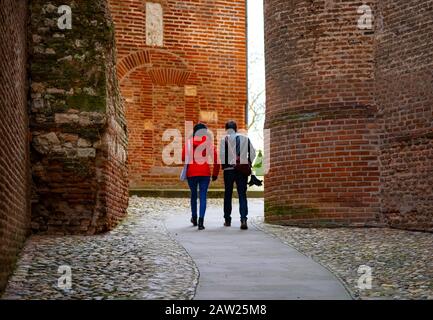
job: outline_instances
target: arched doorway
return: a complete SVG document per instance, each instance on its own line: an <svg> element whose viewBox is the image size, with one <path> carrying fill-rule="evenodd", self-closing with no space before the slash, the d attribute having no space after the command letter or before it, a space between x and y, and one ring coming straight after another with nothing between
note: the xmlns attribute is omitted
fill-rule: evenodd
<svg viewBox="0 0 433 320"><path fill-rule="evenodd" d="M178 129L182 131L186 120L194 121L196 117L195 112L187 112L200 109L200 101L196 99L191 100L191 95L185 90L185 85L196 86L194 78L190 81L191 72L186 64L179 56L162 49L149 49L135 52L121 60L118 65L118 73L121 91L124 98L129 137L129 161L130 189L145 189L160 185L166 188L172 188L178 185L177 173L178 168L165 166L161 156L165 143L162 138L164 131L168 129Z"/></svg>

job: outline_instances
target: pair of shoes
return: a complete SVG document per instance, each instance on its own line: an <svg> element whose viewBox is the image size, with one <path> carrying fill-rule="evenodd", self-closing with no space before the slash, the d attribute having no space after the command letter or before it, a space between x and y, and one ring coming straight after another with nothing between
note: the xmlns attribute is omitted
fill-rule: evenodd
<svg viewBox="0 0 433 320"><path fill-rule="evenodd" d="M191 219L191 222L195 228L198 224L197 221L197 217L194 218L193 216Z"/></svg>
<svg viewBox="0 0 433 320"><path fill-rule="evenodd" d="M241 221L241 225L240 229L243 230L248 230L247 220L246 219L242 219Z"/></svg>
<svg viewBox="0 0 433 320"><path fill-rule="evenodd" d="M199 218L198 223L198 230L203 230L205 229L204 224L204 218Z"/></svg>
<svg viewBox="0 0 433 320"><path fill-rule="evenodd" d="M226 227L230 227L231 225L231 219L230 218L226 218L225 221L224 226Z"/></svg>

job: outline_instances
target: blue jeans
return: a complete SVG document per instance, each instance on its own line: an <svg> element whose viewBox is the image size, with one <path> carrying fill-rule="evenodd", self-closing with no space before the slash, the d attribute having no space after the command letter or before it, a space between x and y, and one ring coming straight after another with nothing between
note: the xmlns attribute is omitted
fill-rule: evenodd
<svg viewBox="0 0 433 320"><path fill-rule="evenodd" d="M207 193L210 182L210 177L204 176L198 177L188 177L188 184L190 188L191 192L191 209L193 218L197 218L197 198L198 194L197 191L197 187L199 187L200 201L200 213L199 217L204 218L205 216L207 200Z"/></svg>

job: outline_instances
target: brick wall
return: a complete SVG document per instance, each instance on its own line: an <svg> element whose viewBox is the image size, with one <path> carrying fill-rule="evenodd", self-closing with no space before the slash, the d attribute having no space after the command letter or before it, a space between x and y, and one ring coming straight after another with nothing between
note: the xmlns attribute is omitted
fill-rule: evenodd
<svg viewBox="0 0 433 320"><path fill-rule="evenodd" d="M0 292L4 289L8 275L12 271L16 258L29 230L30 222L29 197L29 168L27 100L26 59L26 39L27 5L26 1L2 0L0 8L0 64L0 208Z"/></svg>
<svg viewBox="0 0 433 320"><path fill-rule="evenodd" d="M129 153L130 188L185 188L185 184L179 182L179 168L175 166L166 166L162 161L162 149L168 142L162 142L162 135L165 129L179 129L184 134L184 121L202 121L208 124L211 129L223 128L226 121L230 119L237 120L241 127L245 125L246 81L246 16L244 0L228 1L203 1L185 0L179 1L155 0L151 3L160 3L163 10L163 46L147 45L146 30L146 0L114 0L110 2L115 24L118 55L118 72L122 94L126 102L126 112L130 142Z"/></svg>
<svg viewBox="0 0 433 320"><path fill-rule="evenodd" d="M265 0L265 31L267 98L266 128L271 129L271 142L270 149L271 169L266 177L265 200L266 221L277 221L284 224L335 226L348 225L358 226L371 224L379 219L379 209L378 126L375 119L376 109L374 101L374 33L358 29L357 25L359 1L303 1Z"/></svg>
<svg viewBox="0 0 433 320"><path fill-rule="evenodd" d="M31 5L30 55L31 75L31 105L30 116L32 171L35 191L32 203L32 231L43 233L79 233L92 234L106 231L112 228L125 216L128 199L127 190L126 146L127 142L125 116L116 75L116 58L114 48L114 31L107 1L74 1L54 0L50 1L34 0ZM69 5L72 10L72 30L59 29L57 22L60 16L57 11L60 5Z"/></svg>
<svg viewBox="0 0 433 320"><path fill-rule="evenodd" d="M357 28L359 1L297 1L269 0L265 2L266 18L267 92L267 127L272 130L270 174L266 178L266 220L285 224L318 225L356 225L377 224L413 230L433 231L433 161L432 139L433 135L433 53L433 0L397 1L367 1L373 10L374 27L371 31Z"/></svg>
<svg viewBox="0 0 433 320"><path fill-rule="evenodd" d="M433 231L433 36L433 0L428 0L387 0L378 2L377 18L378 16L376 55L376 97L383 128L381 139L380 165L381 171L381 209L387 223L393 227Z"/></svg>

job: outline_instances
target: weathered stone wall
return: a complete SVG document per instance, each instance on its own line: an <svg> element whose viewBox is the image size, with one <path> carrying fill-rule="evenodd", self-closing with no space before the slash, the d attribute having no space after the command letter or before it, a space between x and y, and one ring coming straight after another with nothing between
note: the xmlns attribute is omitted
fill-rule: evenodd
<svg viewBox="0 0 433 320"><path fill-rule="evenodd" d="M0 11L0 154L0 292L5 288L7 278L13 269L19 251L28 233L30 225L30 213L29 190L30 185L27 102L28 88L26 73L27 49L26 31L28 10L26 0L1 0Z"/></svg>
<svg viewBox="0 0 433 320"><path fill-rule="evenodd" d="M374 32L359 29L357 25L359 1L305 1L265 0L265 31L267 98L266 127L272 130L270 150L271 168L266 178L265 199L266 220L287 224L332 226L350 225L359 226L371 224L378 220L379 208L378 127L375 120L376 110L374 100Z"/></svg>
<svg viewBox="0 0 433 320"><path fill-rule="evenodd" d="M387 223L393 227L417 230L426 230L433 231L433 0L387 0L378 2L377 18L376 71L376 94L379 113L383 126L381 141L380 166L381 172L381 210Z"/></svg>
<svg viewBox="0 0 433 320"><path fill-rule="evenodd" d="M185 188L185 184L178 181L179 166L166 166L162 160L162 148L169 143L162 141L162 134L167 129L180 129L183 135L185 121L204 122L212 129L224 128L225 122L230 119L236 120L242 128L245 124L245 106L247 98L246 71L246 23L245 0L224 1L168 0L112 0L110 3L115 24L119 60L118 71L122 94L126 101L126 111L130 141L129 154L130 188ZM162 17L158 15L159 5L163 12Z"/></svg>
<svg viewBox="0 0 433 320"><path fill-rule="evenodd" d="M32 228L35 232L58 233L81 233L92 234L109 230L126 214L127 194L126 148L127 144L125 117L115 74L116 59L115 54L114 30L107 3L103 0L93 1L51 1L33 0L31 4L31 55L30 59L31 71L31 111L30 116L32 163L32 171L34 183L34 191L32 211ZM72 30L61 29L57 26L60 15L57 8L61 5L69 5L72 10Z"/></svg>

